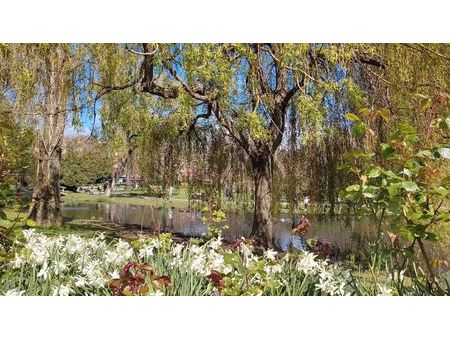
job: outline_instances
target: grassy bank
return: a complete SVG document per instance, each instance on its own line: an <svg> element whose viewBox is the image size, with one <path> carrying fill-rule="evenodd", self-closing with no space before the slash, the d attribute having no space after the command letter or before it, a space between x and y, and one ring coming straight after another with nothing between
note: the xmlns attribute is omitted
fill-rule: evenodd
<svg viewBox="0 0 450 338"><path fill-rule="evenodd" d="M142 191L114 191L109 198L103 195L93 195L82 192L66 192L62 200L66 203L118 203L138 205L143 205L157 207L164 207L182 209L192 208L199 209L203 208L203 203L198 200L189 202L185 191L180 189L170 199L151 196ZM321 214L326 215L329 213L326 205L322 203L314 203L309 206L307 210L300 206L296 211L296 214L313 214L317 215ZM253 208L251 204L244 205L233 202L223 201L221 208L224 211L245 211L245 207L249 212ZM287 203L282 201L277 213L282 214L289 214ZM337 215L343 213L343 208L337 207L334 213Z"/></svg>
<svg viewBox="0 0 450 338"><path fill-rule="evenodd" d="M113 192L109 198L103 195L93 195L86 193L78 192L80 193L66 192L62 199L64 203L84 203L82 202L97 203L105 202L112 203L119 203L139 205L147 205L157 207L161 207L165 206L179 208L188 208L188 200L178 198L166 199L146 196L145 194L137 192L126 193L118 191L120 192Z"/></svg>
<svg viewBox="0 0 450 338"><path fill-rule="evenodd" d="M169 207L180 209L195 208L197 209L202 208L202 202L197 200L189 202L187 198L185 198L185 193L176 194L170 199L149 196L143 192L135 191L128 192L126 191L114 191L109 198L103 195L93 195L82 192L66 192L62 199L63 203L118 203L159 207ZM243 210L243 206L230 202L222 202L222 209L226 211L239 211Z"/></svg>

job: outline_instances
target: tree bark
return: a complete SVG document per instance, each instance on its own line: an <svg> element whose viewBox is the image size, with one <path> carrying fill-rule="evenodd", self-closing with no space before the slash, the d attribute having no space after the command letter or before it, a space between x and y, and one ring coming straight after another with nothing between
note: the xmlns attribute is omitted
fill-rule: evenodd
<svg viewBox="0 0 450 338"><path fill-rule="evenodd" d="M118 164L116 164L113 170L111 177L105 190L104 195L109 198L113 189L116 186L117 182L124 172L128 161L132 154L132 150L128 150L127 156L123 159L120 160Z"/></svg>
<svg viewBox="0 0 450 338"><path fill-rule="evenodd" d="M50 56L49 61L46 67L47 84L43 117L43 126L38 145L38 158L36 182L33 192L33 203L28 217L41 225L52 225L57 226L62 225L63 221L60 197L60 171L61 163L62 141L67 113L65 107L66 102L65 71L66 58L62 48L56 47L54 54Z"/></svg>
<svg viewBox="0 0 450 338"><path fill-rule="evenodd" d="M33 205L30 211L29 218L41 225L50 225L59 226L63 224L63 220L60 202L60 173L61 151L61 140L55 149L49 154L46 153L44 145L45 140L41 140L39 150L39 155L37 171L37 182L33 192Z"/></svg>
<svg viewBox="0 0 450 338"><path fill-rule="evenodd" d="M254 215L251 236L255 238L259 244L270 248L273 247L273 226L271 218L272 198L273 161L272 154L255 155L251 157L254 179L254 200Z"/></svg>

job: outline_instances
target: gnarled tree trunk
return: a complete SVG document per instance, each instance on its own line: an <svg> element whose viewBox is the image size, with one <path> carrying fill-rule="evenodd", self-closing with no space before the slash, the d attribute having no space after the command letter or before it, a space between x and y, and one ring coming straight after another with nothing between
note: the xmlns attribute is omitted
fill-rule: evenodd
<svg viewBox="0 0 450 338"><path fill-rule="evenodd" d="M57 46L54 55L47 64L46 70L47 78L47 90L45 98L45 103L43 115L43 128L38 145L38 158L36 184L33 191L33 204L30 210L29 218L42 225L51 225L58 226L62 224L63 220L60 199L60 175L62 144L66 118L66 109L65 66L66 59L63 50Z"/></svg>
<svg viewBox="0 0 450 338"><path fill-rule="evenodd" d="M40 140L39 155L37 171L37 182L33 192L33 200L34 202L30 212L29 218L35 220L38 224L45 225L51 225L58 226L62 224L63 220L60 202L60 174L61 152L61 141L58 142L57 146L48 154L45 149L46 140Z"/></svg>
<svg viewBox="0 0 450 338"><path fill-rule="evenodd" d="M251 157L254 179L254 186L255 190L254 195L254 216L251 236L255 238L261 245L273 247L273 226L271 217L272 199L273 164L273 159L271 154L265 154L261 155L256 155Z"/></svg>

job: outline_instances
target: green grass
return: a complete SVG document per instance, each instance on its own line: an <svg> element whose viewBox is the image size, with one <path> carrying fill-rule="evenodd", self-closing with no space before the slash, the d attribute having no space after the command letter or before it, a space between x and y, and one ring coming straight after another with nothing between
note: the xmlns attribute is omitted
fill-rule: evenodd
<svg viewBox="0 0 450 338"><path fill-rule="evenodd" d="M182 190L179 194L175 194L171 199L167 199L147 196L144 192L138 191L114 191L109 198L102 195L93 195L86 193L65 192L65 196L61 199L65 203L118 203L149 206L158 207L171 207L179 209L185 209L189 207L189 203L185 196L187 196L186 192ZM227 211L238 211L244 208L236 203L224 202L222 204L222 208ZM191 201L191 208L194 207L201 208L201 201Z"/></svg>
<svg viewBox="0 0 450 338"><path fill-rule="evenodd" d="M38 232L46 235L53 236L75 234L84 237L89 237L94 235L94 233L103 232L105 236L110 238L119 237L117 231L104 225L99 222L97 223L91 220L78 220L74 221L67 221L61 226L39 226L33 227ZM28 213L25 209L19 213L16 211L9 209L3 209L9 220L0 220L0 226L9 229L14 223L15 217L26 217ZM14 225L14 229L21 230L30 228L31 227L22 223L24 222L18 222Z"/></svg>
<svg viewBox="0 0 450 338"><path fill-rule="evenodd" d="M123 191L117 191L113 192L109 198L105 196L101 195L93 195L86 193L82 193L66 192L63 198L63 203L81 203L85 202L96 203L100 202L132 204L137 205L146 205L150 206L159 207L165 205L170 207L181 208L188 208L188 201L183 199L166 199L146 196L142 193L138 193L134 192L130 193Z"/></svg>

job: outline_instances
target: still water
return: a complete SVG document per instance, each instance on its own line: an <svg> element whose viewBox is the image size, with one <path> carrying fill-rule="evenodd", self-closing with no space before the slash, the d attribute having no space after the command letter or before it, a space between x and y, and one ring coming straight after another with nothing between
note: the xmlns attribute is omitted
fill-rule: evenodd
<svg viewBox="0 0 450 338"><path fill-rule="evenodd" d="M168 232L190 236L199 236L207 232L207 226L203 224L200 212L174 209L160 209L155 207L116 203L78 203L74 204L63 204L63 216L73 220L99 220L118 225L131 227L145 231L154 230L159 228L161 232ZM285 251L292 247L303 249L308 238L315 237L340 247L344 250L353 250L359 248L376 234L373 224L369 220L363 221L346 221L341 218L324 216L320 217L311 215L307 216L311 222L310 231L302 238L291 234L292 222L288 215L281 214L274 222L274 237L276 246L281 250ZM227 212L225 223L228 227L223 230L223 235L226 240L231 242L241 237L247 237L251 234L252 214L241 212Z"/></svg>

